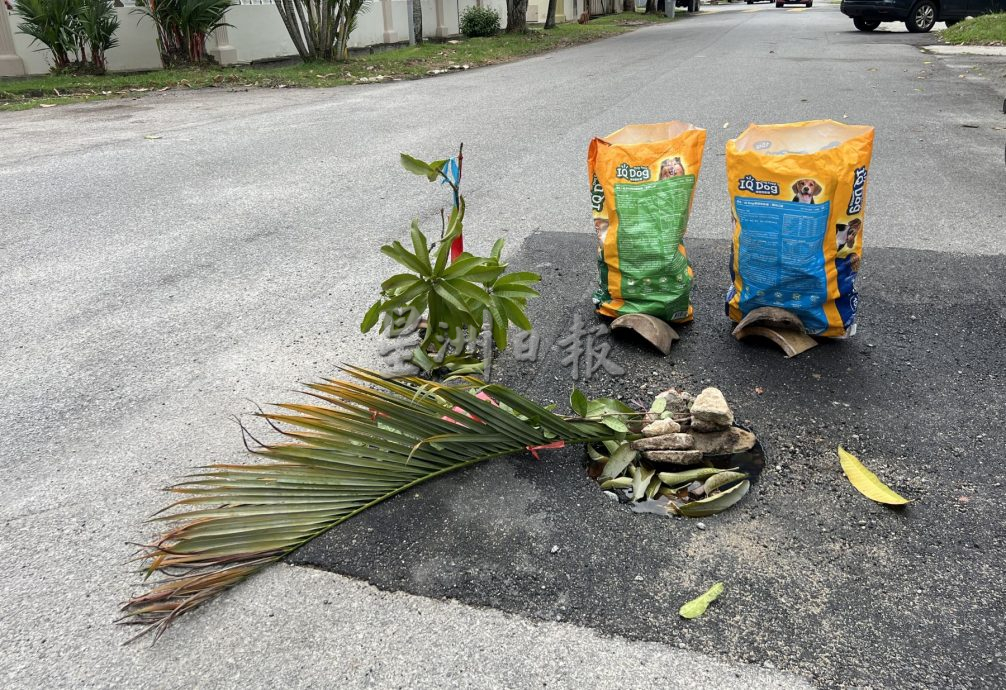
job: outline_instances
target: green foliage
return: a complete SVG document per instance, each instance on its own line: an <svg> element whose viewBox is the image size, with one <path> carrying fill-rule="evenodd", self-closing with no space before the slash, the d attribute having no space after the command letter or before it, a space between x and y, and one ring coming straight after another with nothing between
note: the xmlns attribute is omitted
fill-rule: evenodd
<svg viewBox="0 0 1006 690"><path fill-rule="evenodd" d="M530 330L532 326L526 314L527 300L539 294L532 286L540 280L540 275L528 272L507 272L508 265L500 260L504 242L500 237L488 257L462 252L450 263L451 243L463 233L465 204L463 196L457 194L458 205L454 207L437 240L432 242L420 229L418 220L413 221L410 234L411 249L396 241L382 247L380 251L408 270L393 275L381 284L381 297L368 309L361 324L361 332L367 332L380 322L392 323L396 315L404 313L425 314L429 326L412 360L426 371L431 371L443 364L453 369L472 365L478 358L466 349L447 355L443 347L444 340L455 340L459 332L478 333L489 316L492 326L492 341L499 350L506 349L510 323L523 330ZM443 178L457 191L455 185L442 172L446 159L427 163L403 153L400 162L406 170L432 181ZM439 349L447 356L436 359L429 355Z"/></svg>
<svg viewBox="0 0 1006 690"><path fill-rule="evenodd" d="M157 637L179 616L203 604L334 527L373 506L426 481L491 458L514 454L560 441L566 444L602 442L618 435L599 422L564 418L505 387L467 378L444 384L413 377L387 378L362 369L347 368L354 380L330 380L308 386L309 403L279 405L276 413L260 414L283 439L249 448L262 461L248 464L212 464L168 490L181 498L152 519L168 526L140 555L151 583L147 591L128 601L121 622L141 625Z"/></svg>
<svg viewBox="0 0 1006 690"><path fill-rule="evenodd" d="M954 24L941 32L940 37L945 43L956 44L987 45L1000 46L1006 45L1006 13L995 13L969 18Z"/></svg>
<svg viewBox="0 0 1006 690"><path fill-rule="evenodd" d="M500 32L501 17L495 8L472 6L468 7L460 16L460 32L468 37L483 37L494 36Z"/></svg>
<svg viewBox="0 0 1006 690"><path fill-rule="evenodd" d="M225 14L234 3L230 0L139 0L139 7L133 11L150 17L157 29L159 47L163 64L167 66L179 64L193 64L207 61L205 39L208 34L220 27L231 26L224 21Z"/></svg>
<svg viewBox="0 0 1006 690"><path fill-rule="evenodd" d="M19 0L14 11L23 21L17 26L20 31L46 46L52 54L54 70L91 72L100 74L106 71L105 52L119 44L114 35L119 27L119 22L112 0Z"/></svg>

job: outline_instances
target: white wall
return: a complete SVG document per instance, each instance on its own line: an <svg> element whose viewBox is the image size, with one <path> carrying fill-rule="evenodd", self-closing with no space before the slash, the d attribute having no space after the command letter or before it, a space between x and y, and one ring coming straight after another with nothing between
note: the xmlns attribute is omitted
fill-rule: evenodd
<svg viewBox="0 0 1006 690"><path fill-rule="evenodd" d="M158 69L162 66L156 42L156 31L152 22L147 17L132 13L132 8L116 8L120 26L115 35L120 45L106 52L109 71L134 71ZM15 15L11 15L10 22L17 53L23 60L27 74L44 74L50 71L52 64L51 55L47 48L30 37L19 32L17 26L21 19Z"/></svg>
<svg viewBox="0 0 1006 690"><path fill-rule="evenodd" d="M293 56L297 53L272 0L240 0L241 4L231 7L225 19L231 26L219 34L207 38L207 49L226 64L243 63ZM147 17L132 13L132 8L116 8L121 23L116 35L120 45L107 52L109 71L135 71L157 69L161 67L154 26ZM411 18L408 14L407 0L390 0L391 25L385 26L382 0L373 0L368 10L360 16L357 27L350 37L350 47L358 48L385 43L386 30L391 41L408 42ZM422 2L424 34L428 38L458 35L459 29L459 16L467 7L477 4L475 0L443 0L442 24L438 33L435 0L414 0ZM48 51L27 36L17 31L17 18L12 16L10 22L16 53L22 60L28 74L44 74L50 70L51 63ZM482 0L481 5L495 8L501 16L501 29L506 27L506 0ZM529 0L529 4L543 22L548 0ZM573 0L558 0L567 20L573 19ZM0 22L5 18L0 4ZM533 19L529 8L529 20Z"/></svg>

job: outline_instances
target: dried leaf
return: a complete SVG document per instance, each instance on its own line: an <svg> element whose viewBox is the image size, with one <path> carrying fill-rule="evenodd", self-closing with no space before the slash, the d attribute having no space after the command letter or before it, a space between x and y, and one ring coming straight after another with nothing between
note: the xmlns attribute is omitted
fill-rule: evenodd
<svg viewBox="0 0 1006 690"><path fill-rule="evenodd" d="M636 466L632 466L632 482L633 500L637 501L645 498L646 492L655 473L654 470L645 470Z"/></svg>
<svg viewBox="0 0 1006 690"><path fill-rule="evenodd" d="M839 445L838 454L843 471L852 485L865 496L876 502L889 505L903 505L910 502L892 490L882 482L855 457Z"/></svg>
<svg viewBox="0 0 1006 690"><path fill-rule="evenodd" d="M688 483L697 480L702 480L724 471L717 468L704 467L695 469L677 472L663 472L658 475L660 481L669 486L673 487Z"/></svg>
<svg viewBox="0 0 1006 690"><path fill-rule="evenodd" d="M706 498L688 503L679 507L678 512L687 517L707 517L723 511L740 501L750 488L750 481L746 480L727 490Z"/></svg>
<svg viewBox="0 0 1006 690"><path fill-rule="evenodd" d="M724 590L724 586L723 582L717 582L702 595L684 604L679 610L679 615L686 619L693 619L704 614L710 604L719 597Z"/></svg>
<svg viewBox="0 0 1006 690"><path fill-rule="evenodd" d="M733 471L726 471L714 475L707 478L704 484L704 491L707 496L711 495L714 491L735 481L747 479L748 475L746 473Z"/></svg>

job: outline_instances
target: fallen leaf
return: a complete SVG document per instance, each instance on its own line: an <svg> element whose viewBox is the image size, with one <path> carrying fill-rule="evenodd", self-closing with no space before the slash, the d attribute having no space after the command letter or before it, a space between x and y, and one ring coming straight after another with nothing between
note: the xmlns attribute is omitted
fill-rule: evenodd
<svg viewBox="0 0 1006 690"><path fill-rule="evenodd" d="M151 135L145 135L144 139L151 140L155 140L163 138L159 135L149 134Z"/></svg>
<svg viewBox="0 0 1006 690"><path fill-rule="evenodd" d="M608 479L618 477L636 458L638 454L628 443L624 443L613 452L610 458L606 463L600 479Z"/></svg>
<svg viewBox="0 0 1006 690"><path fill-rule="evenodd" d="M687 517L707 517L723 511L740 501L746 494L750 487L750 481L745 480L727 490L710 497L688 503L677 508L678 512Z"/></svg>
<svg viewBox="0 0 1006 690"><path fill-rule="evenodd" d="M747 479L748 475L742 472L726 471L711 476L705 480L704 486L704 493L708 496L721 487L736 481Z"/></svg>
<svg viewBox="0 0 1006 690"><path fill-rule="evenodd" d="M673 487L688 483L697 480L703 480L722 471L717 468L712 468L705 467L677 472L665 472L659 473L658 477L660 481L669 486Z"/></svg>
<svg viewBox="0 0 1006 690"><path fill-rule="evenodd" d="M724 590L724 586L723 582L717 582L702 595L682 605L679 611L679 615L686 619L693 619L704 614L710 604L719 597Z"/></svg>
<svg viewBox="0 0 1006 690"><path fill-rule="evenodd" d="M852 485L865 496L876 502L891 505L903 505L910 502L892 490L882 482L855 457L839 445L838 453L842 469Z"/></svg>
<svg viewBox="0 0 1006 690"><path fill-rule="evenodd" d="M724 130L725 129L729 126L729 122L725 122L723 125Z"/></svg>

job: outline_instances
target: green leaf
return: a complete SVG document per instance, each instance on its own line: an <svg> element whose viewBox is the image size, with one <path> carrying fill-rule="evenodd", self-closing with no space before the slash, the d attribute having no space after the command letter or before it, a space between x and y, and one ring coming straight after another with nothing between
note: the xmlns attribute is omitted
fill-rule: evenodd
<svg viewBox="0 0 1006 690"><path fill-rule="evenodd" d="M426 163L405 153L400 153L400 163L405 170L414 174L425 176L429 179L434 179L437 174L436 170ZM430 178L431 170L434 178Z"/></svg>
<svg viewBox="0 0 1006 690"><path fill-rule="evenodd" d="M717 582L702 595L684 604L679 610L679 615L686 619L693 619L704 614L710 604L720 596L724 590L724 582Z"/></svg>
<svg viewBox="0 0 1006 690"><path fill-rule="evenodd" d="M438 177L440 172L448 162L447 159L431 161L428 165L432 172L426 175L430 181L435 181Z"/></svg>
<svg viewBox="0 0 1006 690"><path fill-rule="evenodd" d="M498 261L500 260L505 240L501 237L495 242L491 251L491 256Z"/></svg>
<svg viewBox="0 0 1006 690"><path fill-rule="evenodd" d="M496 285L501 288L505 286L514 286L526 287L533 283L538 283L541 279L540 275L532 272L513 272L502 276L498 279Z"/></svg>
<svg viewBox="0 0 1006 690"><path fill-rule="evenodd" d="M520 306L511 300L499 297L494 295L494 299L499 307L502 307L506 317L520 329L524 331L530 331L534 328L531 323Z"/></svg>
<svg viewBox="0 0 1006 690"><path fill-rule="evenodd" d="M616 431L624 433L628 433L628 428L622 420L616 417L602 417L600 420L601 423Z"/></svg>
<svg viewBox="0 0 1006 690"><path fill-rule="evenodd" d="M660 397L656 397L652 403L649 411L654 414L661 415L666 409L667 402L666 398Z"/></svg>
<svg viewBox="0 0 1006 690"><path fill-rule="evenodd" d="M750 487L750 481L746 480L722 492L710 497L677 506L676 510L684 516L693 518L710 516L723 511L740 501L748 491Z"/></svg>
<svg viewBox="0 0 1006 690"><path fill-rule="evenodd" d="M415 256L423 266L423 274L428 276L433 274L433 269L429 259L429 248L427 240L420 228L418 219L413 219L411 226L411 239L413 244Z"/></svg>
<svg viewBox="0 0 1006 690"><path fill-rule="evenodd" d="M369 332L378 321L381 314L383 301L378 299L368 310L365 315L361 324L361 332L365 333Z"/></svg>
<svg viewBox="0 0 1006 690"><path fill-rule="evenodd" d="M619 488L628 488L632 486L634 480L630 477L619 477L605 480L600 483L600 488L604 490Z"/></svg>
<svg viewBox="0 0 1006 690"><path fill-rule="evenodd" d="M631 448L629 443L623 442L613 451L602 472L599 479L605 479L618 477L627 469L638 456L638 452Z"/></svg>
<svg viewBox="0 0 1006 690"><path fill-rule="evenodd" d="M876 502L889 505L904 505L911 502L892 490L854 456L839 445L838 453L842 469L849 481L860 493Z"/></svg>
<svg viewBox="0 0 1006 690"><path fill-rule="evenodd" d="M411 354L411 360L425 372L433 372L440 366L435 362L425 353L421 347L416 347Z"/></svg>
<svg viewBox="0 0 1006 690"><path fill-rule="evenodd" d="M660 481L669 486L676 486L698 480L703 480L711 476L724 471L716 468L704 467L695 469L676 472L663 472L658 475Z"/></svg>
<svg viewBox="0 0 1006 690"><path fill-rule="evenodd" d="M416 256L409 252L402 246L400 242L396 241L389 245L381 246L381 252L423 277L429 277L429 272L425 270L425 265Z"/></svg>
<svg viewBox="0 0 1006 690"><path fill-rule="evenodd" d="M449 325L461 325L461 322L470 323L475 321L468 309L461 296L456 291L451 288L450 282L446 281L439 281L433 285L434 291L457 311L453 316L454 324L449 323Z"/></svg>
<svg viewBox="0 0 1006 690"><path fill-rule="evenodd" d="M401 273L392 276L383 282L381 286L382 291L392 296L398 290L410 287L415 284L415 282L419 280L415 275L406 273Z"/></svg>
<svg viewBox="0 0 1006 690"><path fill-rule="evenodd" d="M583 392L578 389L574 386L570 396L570 406L574 413L582 417L585 416L587 401L586 397Z"/></svg>

